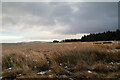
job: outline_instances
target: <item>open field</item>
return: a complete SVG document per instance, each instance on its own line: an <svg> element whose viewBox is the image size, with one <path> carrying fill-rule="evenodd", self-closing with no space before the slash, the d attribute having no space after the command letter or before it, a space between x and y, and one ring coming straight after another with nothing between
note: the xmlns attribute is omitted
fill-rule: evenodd
<svg viewBox="0 0 120 80"><path fill-rule="evenodd" d="M2 70L3 70L2 74L2 78L5 79L9 78L14 79L14 78L21 79L30 79L35 78L39 80L44 78L45 79L56 79L54 78L63 79L74 79L74 80L78 78L120 78L120 43L117 41L110 41L113 43L101 42L82 42L62 43L34 43L28 44L30 43L24 44L13 44L15 45L9 44L3 44L2 47Z"/></svg>

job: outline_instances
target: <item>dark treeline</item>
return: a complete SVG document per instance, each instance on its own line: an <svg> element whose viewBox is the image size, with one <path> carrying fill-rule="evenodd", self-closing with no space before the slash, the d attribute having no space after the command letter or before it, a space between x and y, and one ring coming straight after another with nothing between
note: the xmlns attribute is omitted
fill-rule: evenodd
<svg viewBox="0 0 120 80"><path fill-rule="evenodd" d="M60 41L62 42L80 42L82 40L80 39L66 39L64 40Z"/></svg>
<svg viewBox="0 0 120 80"><path fill-rule="evenodd" d="M120 30L115 30L117 31L109 31L101 33L90 33L89 35L85 35L80 39L67 39L60 41L63 42L83 42L96 41L105 41L116 40L120 40Z"/></svg>
<svg viewBox="0 0 120 80"><path fill-rule="evenodd" d="M85 36L84 35L81 39L82 42L87 41L105 41L116 40L120 40L120 30L115 30L117 31L109 31L101 33L93 33L89 35Z"/></svg>

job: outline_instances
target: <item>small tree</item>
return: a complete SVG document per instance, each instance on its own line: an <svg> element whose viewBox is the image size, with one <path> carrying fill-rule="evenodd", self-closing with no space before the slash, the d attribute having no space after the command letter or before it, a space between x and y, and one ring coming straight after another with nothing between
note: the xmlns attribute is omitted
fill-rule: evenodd
<svg viewBox="0 0 120 80"><path fill-rule="evenodd" d="M54 40L53 43L58 43L60 41Z"/></svg>

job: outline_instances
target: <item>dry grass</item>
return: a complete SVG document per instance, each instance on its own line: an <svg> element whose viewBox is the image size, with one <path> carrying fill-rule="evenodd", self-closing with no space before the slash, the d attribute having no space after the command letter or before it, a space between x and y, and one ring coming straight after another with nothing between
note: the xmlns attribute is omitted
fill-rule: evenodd
<svg viewBox="0 0 120 80"><path fill-rule="evenodd" d="M106 67L108 66L102 63L98 63L98 64L93 65L92 70L97 72L101 72L105 73L109 71L109 67Z"/></svg>
<svg viewBox="0 0 120 80"><path fill-rule="evenodd" d="M73 73L72 77L75 78L79 79L84 78L82 79L86 78L84 79L89 78L94 78L92 79L97 78L97 73L93 72L94 73L89 73L86 71L83 71L79 72Z"/></svg>
<svg viewBox="0 0 120 80"><path fill-rule="evenodd" d="M109 78L110 76L116 77L118 78L119 76L120 68L120 52L118 43L116 41L112 41L112 44L93 44L93 42L83 42L63 43L44 43L18 44L14 45L10 44L3 44L2 61L2 67L3 71L2 76L4 78L22 78L60 78ZM94 42L97 43L102 43L100 42ZM109 74L112 73L111 75Z"/></svg>

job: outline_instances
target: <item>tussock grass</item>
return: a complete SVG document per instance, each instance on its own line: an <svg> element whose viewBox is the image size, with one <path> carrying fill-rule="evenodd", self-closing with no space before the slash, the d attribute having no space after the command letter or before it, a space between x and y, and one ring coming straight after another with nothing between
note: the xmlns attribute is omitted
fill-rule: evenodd
<svg viewBox="0 0 120 80"><path fill-rule="evenodd" d="M93 72L94 73L89 73L86 71L83 71L79 72L73 73L72 77L74 78L81 79L87 79L94 78L92 79L97 78L97 73Z"/></svg>
<svg viewBox="0 0 120 80"><path fill-rule="evenodd" d="M120 66L120 57L119 59L120 54L118 46L119 45L115 43L117 42L112 42L112 44L93 44L93 42L76 42L74 43L45 43L33 44L13 45L3 45L2 61L2 65L3 73L2 72L3 78L11 77L12 78L56 78L100 78L106 78L111 76L119 78ZM45 74L36 74L43 71L45 71ZM109 74L112 73L111 75Z"/></svg>
<svg viewBox="0 0 120 80"><path fill-rule="evenodd" d="M92 70L98 72L104 72L105 73L109 71L109 68L107 67L108 66L102 63L98 63L98 64L93 65Z"/></svg>

